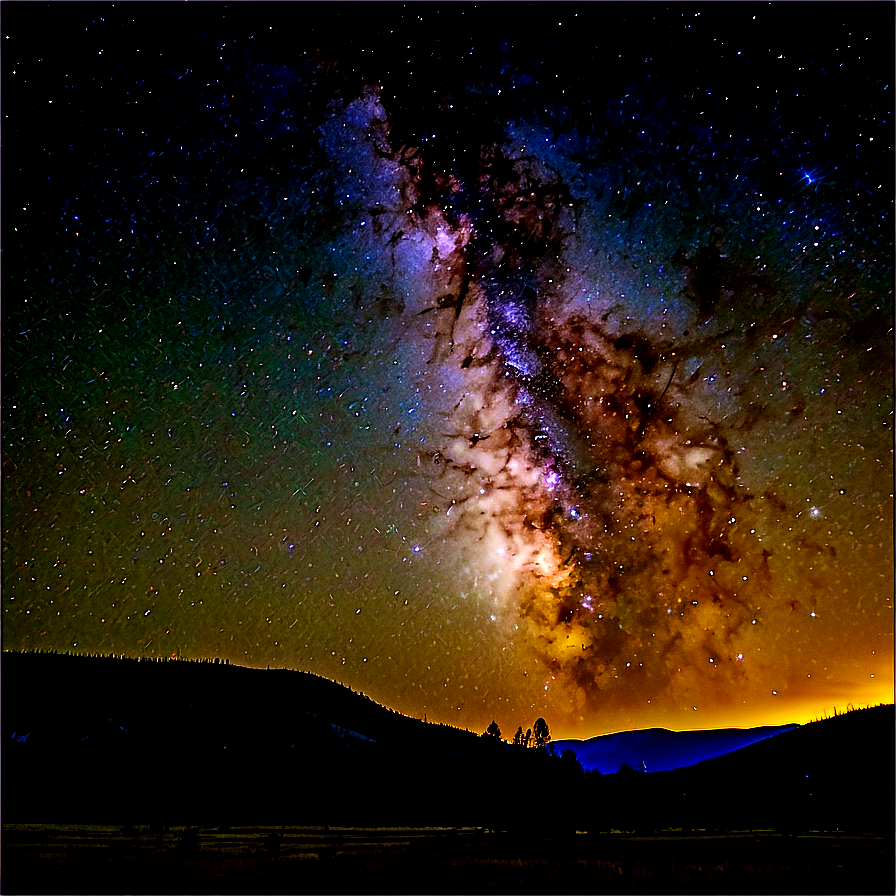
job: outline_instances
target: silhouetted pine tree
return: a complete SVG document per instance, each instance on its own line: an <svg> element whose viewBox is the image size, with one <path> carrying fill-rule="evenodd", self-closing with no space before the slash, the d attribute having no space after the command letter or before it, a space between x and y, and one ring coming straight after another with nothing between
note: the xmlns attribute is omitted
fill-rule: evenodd
<svg viewBox="0 0 896 896"><path fill-rule="evenodd" d="M502 736L499 726L494 719L489 725L485 731L483 736L493 737L500 740Z"/></svg>

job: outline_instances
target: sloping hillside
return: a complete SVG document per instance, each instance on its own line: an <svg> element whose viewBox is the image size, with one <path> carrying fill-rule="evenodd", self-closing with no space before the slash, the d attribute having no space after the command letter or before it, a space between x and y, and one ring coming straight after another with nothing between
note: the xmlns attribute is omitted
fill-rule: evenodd
<svg viewBox="0 0 896 896"><path fill-rule="evenodd" d="M550 757L545 750L524 750L466 731L402 716L334 682L308 674L285 670L256 670L215 663L137 661L120 658L4 653L2 657L3 705L3 810L9 821L49 820L71 822L119 819L282 821L293 823L385 822L479 823L523 811L531 787L551 786L565 776L582 777L579 764ZM518 787L521 776L530 784Z"/></svg>
<svg viewBox="0 0 896 896"><path fill-rule="evenodd" d="M308 673L289 670L259 670L225 664L181 661L139 661L135 659L10 652L2 655L4 681L3 738L27 735L31 746L66 745L94 740L110 741L125 736L156 744L189 743L196 747L220 749L247 746L263 740L267 748L294 748L331 730L377 742L404 743L411 752L420 742L435 746L433 729L439 729L438 749L462 750L477 741L472 733L442 726L431 726L388 709L338 683Z"/></svg>
<svg viewBox="0 0 896 896"><path fill-rule="evenodd" d="M617 807L636 806L636 811L620 808L619 823L633 827L688 826L698 828L744 829L765 827L781 829L818 830L893 831L894 753L894 706L888 705L848 712L832 718L808 724L690 767L649 775L633 773L605 776L607 801Z"/></svg>

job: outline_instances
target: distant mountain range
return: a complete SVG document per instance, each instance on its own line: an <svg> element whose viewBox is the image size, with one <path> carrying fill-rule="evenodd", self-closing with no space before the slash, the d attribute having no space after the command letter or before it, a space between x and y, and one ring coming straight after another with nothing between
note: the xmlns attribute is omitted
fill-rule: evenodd
<svg viewBox="0 0 896 896"><path fill-rule="evenodd" d="M761 740L799 727L796 723L778 726L767 726L739 729L733 728L676 732L662 728L655 728L622 732L594 737L586 740L562 739L554 742L557 751L571 749L586 770L596 770L603 774L616 773L624 763L636 771L658 772L691 766L704 760L735 751Z"/></svg>

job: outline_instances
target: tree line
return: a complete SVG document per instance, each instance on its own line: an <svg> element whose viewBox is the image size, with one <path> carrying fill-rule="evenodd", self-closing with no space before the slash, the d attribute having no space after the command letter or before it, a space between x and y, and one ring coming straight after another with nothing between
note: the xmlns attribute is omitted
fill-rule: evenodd
<svg viewBox="0 0 896 896"><path fill-rule="evenodd" d="M544 718L539 717L529 729L524 733L521 725L519 726L512 740L512 745L527 748L547 747L551 740L551 735L549 727ZM505 743L500 728L496 721L492 720L482 736L494 738Z"/></svg>

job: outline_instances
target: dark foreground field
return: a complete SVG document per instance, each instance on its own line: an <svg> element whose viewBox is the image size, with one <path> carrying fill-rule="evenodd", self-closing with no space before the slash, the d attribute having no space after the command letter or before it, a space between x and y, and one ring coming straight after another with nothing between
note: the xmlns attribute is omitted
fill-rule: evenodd
<svg viewBox="0 0 896 896"><path fill-rule="evenodd" d="M892 838L856 835L816 834L789 836L766 832L718 835L670 833L651 837L579 834L562 838L494 834L478 829L384 829L242 828L222 829L27 825L3 825L2 894L114 894L413 893L820 893L894 893L894 852Z"/></svg>

